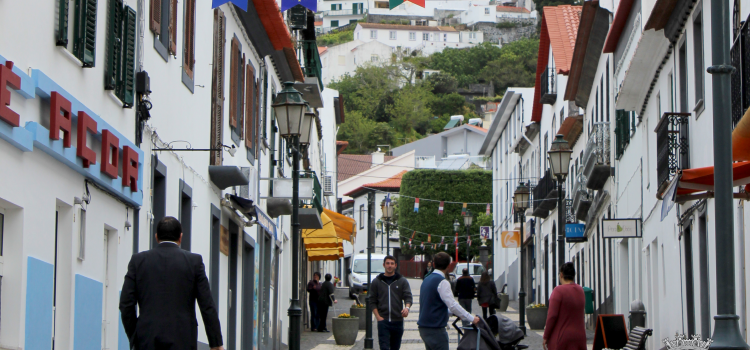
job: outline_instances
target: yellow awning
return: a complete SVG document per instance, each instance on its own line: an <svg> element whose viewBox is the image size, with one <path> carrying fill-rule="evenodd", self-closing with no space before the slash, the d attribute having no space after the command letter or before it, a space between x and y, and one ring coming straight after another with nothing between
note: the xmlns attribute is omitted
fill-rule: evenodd
<svg viewBox="0 0 750 350"><path fill-rule="evenodd" d="M330 218L325 213L321 213L321 220L323 224L323 229L303 229L301 234L304 240L305 248L334 248L338 247L339 240L338 235Z"/></svg>
<svg viewBox="0 0 750 350"><path fill-rule="evenodd" d="M342 246L334 248L313 248L307 249L308 261L328 261L337 260L343 257L344 255Z"/></svg>
<svg viewBox="0 0 750 350"><path fill-rule="evenodd" d="M325 208L324 207L322 215L327 215L334 225L339 238L352 242L356 235L356 221L353 219Z"/></svg>

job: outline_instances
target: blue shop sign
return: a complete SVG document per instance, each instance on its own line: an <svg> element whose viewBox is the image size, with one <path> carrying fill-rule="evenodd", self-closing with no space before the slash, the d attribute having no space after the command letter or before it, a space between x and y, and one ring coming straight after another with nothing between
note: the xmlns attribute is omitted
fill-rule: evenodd
<svg viewBox="0 0 750 350"><path fill-rule="evenodd" d="M278 240L276 226L271 218L267 215L256 205L255 210L257 217L258 224L262 227L268 232L271 233L275 240Z"/></svg>
<svg viewBox="0 0 750 350"><path fill-rule="evenodd" d="M566 238L566 243L574 243L583 242L587 241L587 237L584 235L585 231L585 224L566 224L565 228Z"/></svg>

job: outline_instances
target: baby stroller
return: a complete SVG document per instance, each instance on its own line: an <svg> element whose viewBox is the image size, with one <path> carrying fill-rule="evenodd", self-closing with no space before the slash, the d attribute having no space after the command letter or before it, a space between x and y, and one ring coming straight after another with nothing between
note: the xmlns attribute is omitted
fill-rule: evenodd
<svg viewBox="0 0 750 350"><path fill-rule="evenodd" d="M470 327L460 327L456 325L460 319L458 316L452 325L457 330L459 337L457 350L504 350L495 338L489 325L482 319L477 325L473 325Z"/></svg>
<svg viewBox="0 0 750 350"><path fill-rule="evenodd" d="M494 335L496 335L496 340L500 346L501 350L523 350L528 348L528 346L519 344L524 338L524 333L518 325L507 317L499 314L490 315L485 321Z"/></svg>

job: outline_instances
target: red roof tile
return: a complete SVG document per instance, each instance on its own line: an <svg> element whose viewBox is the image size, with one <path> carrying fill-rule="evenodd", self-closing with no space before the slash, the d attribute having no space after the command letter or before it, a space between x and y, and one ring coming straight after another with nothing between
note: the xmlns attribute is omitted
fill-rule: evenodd
<svg viewBox="0 0 750 350"><path fill-rule="evenodd" d="M360 193L367 191L371 189L376 189L386 191L391 191L400 189L402 177L408 170L404 170L399 173L389 178L382 181L372 183L368 183L361 186L343 195L352 197Z"/></svg>
<svg viewBox="0 0 750 350"><path fill-rule="evenodd" d="M323 21L315 21L314 24L314 26L321 26L323 25Z"/></svg>
<svg viewBox="0 0 750 350"><path fill-rule="evenodd" d="M486 129L485 128L470 124L464 124L467 125L469 127L471 127L483 132L486 133L489 131Z"/></svg>
<svg viewBox="0 0 750 350"><path fill-rule="evenodd" d="M505 12L524 13L529 13L531 12L527 9L523 7L505 6L499 5L497 6L496 7L496 11L499 12Z"/></svg>
<svg viewBox="0 0 750 350"><path fill-rule="evenodd" d="M575 47L575 44L582 6L561 5L552 7L544 7L543 11L535 86L534 100L532 114L532 122L541 122L542 106L539 102L541 95L541 74L547 67L550 45L554 54L555 65L559 74L569 74L570 67Z"/></svg>
<svg viewBox="0 0 750 350"><path fill-rule="evenodd" d="M357 24L363 28L380 29L407 30L420 31L439 31L458 32L454 27L444 26L415 26L409 25L391 24L373 23L369 23L366 22Z"/></svg>
<svg viewBox="0 0 750 350"><path fill-rule="evenodd" d="M283 50L293 76L298 81L304 81L304 77L292 43L291 35L288 28L285 23L278 4L275 0L252 0L255 8L267 34L275 50Z"/></svg>
<svg viewBox="0 0 750 350"><path fill-rule="evenodd" d="M372 168L372 155L340 154L337 159L337 180L342 181L357 175ZM387 162L396 157L393 156L385 156L384 162Z"/></svg>
<svg viewBox="0 0 750 350"><path fill-rule="evenodd" d="M328 47L324 46L319 46L318 48L319 54L322 54L327 51Z"/></svg>

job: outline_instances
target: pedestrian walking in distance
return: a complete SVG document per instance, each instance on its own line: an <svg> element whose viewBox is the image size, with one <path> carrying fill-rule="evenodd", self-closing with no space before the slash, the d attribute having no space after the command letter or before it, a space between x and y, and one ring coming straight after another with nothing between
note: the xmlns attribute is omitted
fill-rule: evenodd
<svg viewBox="0 0 750 350"><path fill-rule="evenodd" d="M319 318L318 331L323 332L330 332L327 328L326 322L327 320L327 315L329 307L333 305L333 303L337 303L334 293L335 289L331 282L332 276L331 274L325 274L325 282L323 282L320 288L318 300L318 310L317 310Z"/></svg>
<svg viewBox="0 0 750 350"><path fill-rule="evenodd" d="M445 251L436 254L433 260L434 270L423 282L420 288L420 309L418 323L419 334L425 345L425 350L449 350L449 337L446 329L451 312L463 320L475 324L480 323L480 318L472 315L458 304L453 297L450 284L445 277L452 258Z"/></svg>
<svg viewBox="0 0 750 350"><path fill-rule="evenodd" d="M543 340L543 348L550 350L587 350L584 315L585 295L581 286L573 282L575 275L574 263L566 262L561 266L559 274L560 284L554 288L549 300L549 306Z"/></svg>
<svg viewBox="0 0 750 350"><path fill-rule="evenodd" d="M308 302L310 310L310 319L311 317L310 325L311 331L317 331L319 326L318 305L319 294L321 286L320 280L321 276L320 272L315 271L313 275L313 279L307 283L307 291L309 294L308 298Z"/></svg>
<svg viewBox="0 0 750 350"><path fill-rule="evenodd" d="M423 279L427 277L432 271L432 261L428 262L427 267L426 267L423 275Z"/></svg>
<svg viewBox="0 0 750 350"><path fill-rule="evenodd" d="M472 309L472 302L475 296L476 284L473 279L473 277L469 275L469 271L467 267L462 270L462 275L456 282L456 291L458 295L459 304L468 312L471 313ZM463 321L463 326L467 327L470 325L468 321Z"/></svg>
<svg viewBox="0 0 750 350"><path fill-rule="evenodd" d="M480 282L477 287L477 296L478 302L482 308L483 317L485 320L488 316L488 309L490 315L494 315L495 311L494 302L497 297L497 288L494 282L490 279L489 275L486 271L481 274Z"/></svg>
<svg viewBox="0 0 750 350"><path fill-rule="evenodd" d="M388 255L384 259L383 265L385 272L378 275L369 288L369 299L375 316L377 320L378 338L381 350L399 350L404 330L404 318L408 316L413 300L410 286L408 280L396 272L397 265L396 260L393 256Z"/></svg>
<svg viewBox="0 0 750 350"><path fill-rule="evenodd" d="M201 313L210 348L214 350L224 349L219 318L201 256L181 249L182 229L180 222L173 217L166 217L157 223L156 232L157 246L150 250L133 255L128 265L128 271L125 277L119 304L123 326L133 349L188 349L195 348L198 340L198 334L195 304L196 300Z"/></svg>

